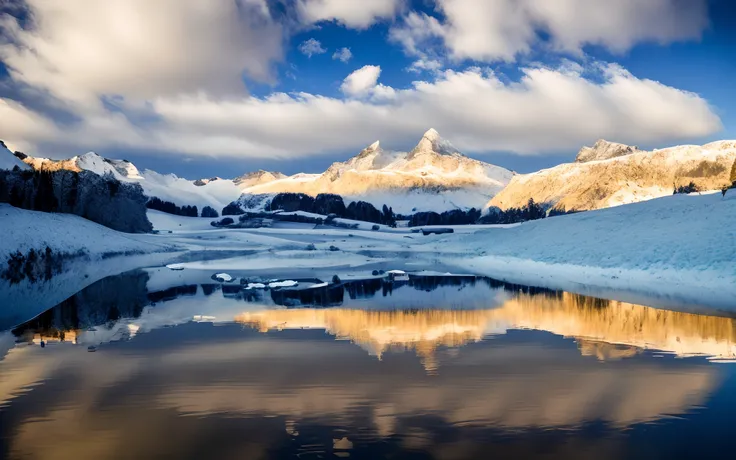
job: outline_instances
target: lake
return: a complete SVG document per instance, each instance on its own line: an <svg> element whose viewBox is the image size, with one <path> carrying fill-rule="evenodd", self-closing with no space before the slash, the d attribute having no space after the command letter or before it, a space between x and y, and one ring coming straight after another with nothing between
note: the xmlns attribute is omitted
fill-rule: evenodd
<svg viewBox="0 0 736 460"><path fill-rule="evenodd" d="M394 283L382 278L298 279L298 286L263 289L158 269L138 270L103 279L42 314L0 334L0 458L86 459L101 458L375 459L596 458L701 458L725 456L736 444L736 320L729 313L703 309L680 312L467 276L449 276L425 272Z"/></svg>

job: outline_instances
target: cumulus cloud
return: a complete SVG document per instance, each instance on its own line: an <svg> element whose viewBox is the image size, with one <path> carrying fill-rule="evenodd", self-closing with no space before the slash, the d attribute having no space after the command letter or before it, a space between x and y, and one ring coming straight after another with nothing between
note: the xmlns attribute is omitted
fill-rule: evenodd
<svg viewBox="0 0 736 460"><path fill-rule="evenodd" d="M427 72L437 72L443 68L442 62L436 59L421 58L414 61L406 70L412 72L416 73Z"/></svg>
<svg viewBox="0 0 736 460"><path fill-rule="evenodd" d="M207 155L287 158L325 152L356 150L379 138L387 145L399 145L416 138L429 127L434 127L465 152L478 152L500 150L531 154L569 150L571 155L581 146L601 137L628 143L645 144L706 136L721 129L720 121L705 101L697 95L634 76L618 65L597 63L583 67L568 64L558 68L535 67L523 69L523 78L514 82L480 69L440 72L435 82L417 81L403 90L377 84L380 67L367 66L354 72L342 83L348 93L367 97L343 99L304 93L287 94L277 93L264 98L250 96L215 98L204 93L157 98L139 110L147 110L158 120L154 129L138 126L122 114L97 111L85 114L81 123L62 129L37 114L16 105L0 105L0 118L14 121L9 125L3 124L3 136L16 145L21 138L35 144L73 145L79 152L114 145L140 149L182 152L191 155ZM33 146L22 145L30 152L34 152Z"/></svg>
<svg viewBox="0 0 736 460"><path fill-rule="evenodd" d="M623 52L640 42L670 43L675 41L699 38L708 24L706 0L683 1L679 0L498 0L482 2L474 0L436 0L438 11L443 15L442 19L422 13L411 12L404 17L402 22L391 30L390 37L402 45L410 55L423 55L423 49L438 40L454 60L471 59L481 61L513 60L520 54L528 52L539 40L539 32L550 35L550 44L555 50L580 53L583 46L590 44L601 45L615 52Z"/></svg>
<svg viewBox="0 0 736 460"><path fill-rule="evenodd" d="M107 0L103 2L84 0L26 0L32 19L32 27L24 28L9 14L0 16L0 26L6 39L0 42L0 59L7 65L14 80L46 90L63 99L94 101L100 94L115 94L129 97L146 98L199 91L220 95L243 92L242 75L263 82L273 81L272 64L283 59L283 31L281 25L273 21L264 0L249 0L203 3L198 0Z"/></svg>
<svg viewBox="0 0 736 460"><path fill-rule="evenodd" d="M347 63L352 57L352 53L350 49L346 47L344 47L335 51L335 52L332 57L333 60L339 60L344 63Z"/></svg>
<svg viewBox="0 0 736 460"><path fill-rule="evenodd" d="M375 88L381 72L381 66L367 65L351 73L343 82L341 89L346 95L355 96L364 95Z"/></svg>
<svg viewBox="0 0 736 460"><path fill-rule="evenodd" d="M394 17L404 4L406 0L298 0L296 5L299 17L304 23L316 23L322 21L335 21L347 27L365 29L377 21Z"/></svg>
<svg viewBox="0 0 736 460"><path fill-rule="evenodd" d="M303 54L311 58L313 55L326 53L327 49L322 48L321 42L313 38L311 38L299 44L299 51Z"/></svg>
<svg viewBox="0 0 736 460"><path fill-rule="evenodd" d="M307 93L274 93L264 97L250 96L242 80L273 81L272 66L282 59L286 30L271 14L266 0L244 0L203 3L199 0L64 0L26 0L33 21L27 29L7 14L0 15L0 60L8 66L10 77L0 86L0 137L28 153L52 156L111 148L206 156L291 157L356 149L379 138L387 144L403 145L433 126L466 152L505 150L529 154L574 150L601 137L628 143L648 144L707 136L721 129L720 121L702 97L638 77L613 64L567 62L556 68L533 66L523 69L523 77L516 82L475 67L463 71L443 70L445 62L427 50L428 45L446 45L454 58L509 59L531 47L540 29L549 32L551 46L569 51L595 42L619 51L640 40L668 41L697 35L702 25L700 0L692 0L683 11L670 8L677 0L648 0L636 16L631 11L634 0L615 1L617 11L597 0L585 0L602 6L599 13L575 0L559 0L560 9L550 10L543 0L471 2L464 0L437 0L443 14L436 17L411 11L390 36L418 58L408 69L421 73L423 80L401 88L380 84L381 66L364 66L346 77L339 88L346 97L331 97ZM298 0L300 11L313 21L333 20L350 27L362 27L402 9L402 1ZM327 51L313 38L305 43L310 55ZM589 22L582 27L571 19L574 8ZM502 21L494 8L506 8ZM687 10L692 18L688 23L680 15ZM335 59L348 60L343 48ZM466 8L470 2L478 7L474 13Z"/></svg>

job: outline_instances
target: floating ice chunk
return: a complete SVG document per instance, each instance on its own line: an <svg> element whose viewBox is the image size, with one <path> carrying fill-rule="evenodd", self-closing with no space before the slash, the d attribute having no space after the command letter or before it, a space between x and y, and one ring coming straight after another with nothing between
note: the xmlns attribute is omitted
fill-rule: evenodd
<svg viewBox="0 0 736 460"><path fill-rule="evenodd" d="M222 282L231 282L233 279L233 277L226 273L219 273L214 275L215 279Z"/></svg>
<svg viewBox="0 0 736 460"><path fill-rule="evenodd" d="M385 272L389 274L400 275L406 274L406 272L402 270L388 270L390 271Z"/></svg>
<svg viewBox="0 0 736 460"><path fill-rule="evenodd" d="M287 287L293 287L298 285L298 281L289 280L286 280L282 281L278 281L269 283L268 285L270 288Z"/></svg>
<svg viewBox="0 0 736 460"><path fill-rule="evenodd" d="M262 283L248 283L246 287L244 288L245 290L260 289L265 289L266 287L266 285Z"/></svg>
<svg viewBox="0 0 736 460"><path fill-rule="evenodd" d="M330 284L326 282L324 282L320 283L314 284L308 287L308 288L312 289L313 288L319 288L326 287Z"/></svg>
<svg viewBox="0 0 736 460"><path fill-rule="evenodd" d="M184 270L184 268L183 264L170 264L166 265L166 267L172 270L178 270L176 271L183 270Z"/></svg>
<svg viewBox="0 0 736 460"><path fill-rule="evenodd" d="M200 322L210 322L215 320L216 318L213 316L198 315L194 315L193 317L193 321Z"/></svg>

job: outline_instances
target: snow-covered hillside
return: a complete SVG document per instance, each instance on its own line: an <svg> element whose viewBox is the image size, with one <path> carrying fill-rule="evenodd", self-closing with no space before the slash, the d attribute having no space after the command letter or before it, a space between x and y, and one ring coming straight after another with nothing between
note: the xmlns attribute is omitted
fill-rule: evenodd
<svg viewBox="0 0 736 460"><path fill-rule="evenodd" d="M205 206L210 206L219 212L222 208L240 195L241 189L231 180L213 180L199 186L187 179L180 178L173 174L160 174L151 170L140 171L134 164L126 160L113 160L104 158L92 151L83 155L74 157L64 160L54 160L43 158L26 157L23 161L37 170L48 170L52 171L62 169L77 171L87 170L100 175L110 174L120 181L139 183L143 188L146 195L150 197L157 197L163 200L172 202L180 206L193 205L200 209Z"/></svg>
<svg viewBox="0 0 736 460"><path fill-rule="evenodd" d="M507 184L514 174L509 170L463 156L447 141L441 138L438 132L431 128L424 135L416 147L409 152L393 152L384 150L377 141L346 162L333 163L322 175L300 175L272 181L244 189L244 194L253 195L292 192L314 195L325 193L339 194L348 200L361 200L370 202L379 207L386 203L399 213L408 214L418 211L444 211L457 208L482 207L484 203ZM245 197L241 202L246 202L249 198Z"/></svg>
<svg viewBox="0 0 736 460"><path fill-rule="evenodd" d="M601 139L600 139L591 147L584 146L579 152L575 160L577 162L583 162L604 160L636 153L641 151L635 146L630 146L623 144L611 142Z"/></svg>
<svg viewBox="0 0 736 460"><path fill-rule="evenodd" d="M627 290L665 295L670 299L687 299L692 303L702 302L736 308L736 192L731 189L723 198L720 193L704 195L674 195L645 202L528 222L507 229L487 229L465 238L461 246L465 254L456 264L465 270L521 284L532 284L586 293L588 288ZM449 251L453 238L443 238L437 246L437 251ZM635 302L636 299L618 298Z"/></svg>
<svg viewBox="0 0 736 460"><path fill-rule="evenodd" d="M7 147L4 142L0 140L0 170L11 170L17 167L21 169L30 169L28 165L27 165L15 156Z"/></svg>
<svg viewBox="0 0 736 460"><path fill-rule="evenodd" d="M172 247L163 242L157 244L125 233L118 232L75 215L32 211L17 208L5 203L0 203L0 232L3 236L0 246L0 266L4 267L9 255L18 251L25 254L32 249L40 253L44 252L48 246L54 253L83 254L93 258L98 258L118 253L148 253L169 251Z"/></svg>
<svg viewBox="0 0 736 460"><path fill-rule="evenodd" d="M604 208L671 195L676 186L686 185L692 181L702 190L717 190L728 184L730 172L736 157L736 141L719 141L702 146L686 145L650 151L644 151L618 144L599 142L593 149L584 148L578 156L578 162L560 165L534 173L515 176L506 188L494 197L488 204L502 209L524 206L531 197L537 202L568 210L588 210Z"/></svg>

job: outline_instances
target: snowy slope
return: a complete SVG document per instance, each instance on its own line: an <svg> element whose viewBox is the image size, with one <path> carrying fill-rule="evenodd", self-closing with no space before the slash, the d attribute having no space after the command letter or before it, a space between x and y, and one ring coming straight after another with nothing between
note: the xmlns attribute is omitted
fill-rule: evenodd
<svg viewBox="0 0 736 460"><path fill-rule="evenodd" d="M471 236L464 236L462 244L454 243L450 237L441 239L436 248L438 253L451 251L450 247L456 245L456 265L466 270L518 283L528 283L580 292L588 286L600 288L627 289L642 292L660 292L674 298L686 298L694 302L716 299L708 302L736 309L736 193L733 189L724 199L720 193L705 195L675 195L634 204L529 222L511 228L482 230Z"/></svg>
<svg viewBox="0 0 736 460"><path fill-rule="evenodd" d="M406 214L416 211L442 211L458 208L481 207L510 181L514 174L506 169L463 156L447 141L441 138L438 132L431 128L424 135L416 147L409 152L392 152L384 150L378 142L373 143L348 161L335 163L323 174L315 176L303 175L272 181L245 189L244 193L250 195L296 192L309 194L330 193L338 194L349 200L365 200L379 207L384 204L392 206L394 211Z"/></svg>
<svg viewBox="0 0 736 460"><path fill-rule="evenodd" d="M651 151L639 151L632 147L630 151L619 144L603 146L591 155L595 157L614 155L613 159L589 160L561 165L530 174L514 176L508 186L487 204L503 209L522 206L532 197L537 203L544 203L562 209L592 210L672 195L675 186L685 185L692 181L703 190L717 190L729 183L729 174L736 157L736 141L720 141L701 146L686 145ZM619 156L614 156L622 152L629 152Z"/></svg>
<svg viewBox="0 0 736 460"><path fill-rule="evenodd" d="M30 169L29 166L24 163L13 154L6 146L3 141L0 141L0 170L11 170L17 167L21 169Z"/></svg>
<svg viewBox="0 0 736 460"><path fill-rule="evenodd" d="M0 202L0 234L4 235L0 240L0 266L5 266L5 262L10 254L19 251L24 254L33 249L42 252L49 246L55 253L68 253L73 254L82 253L94 258L113 253L149 253L167 251L172 248L166 244L149 243L141 238L136 238L128 234L115 231L75 215L24 210Z"/></svg>
<svg viewBox="0 0 736 460"><path fill-rule="evenodd" d="M607 141L600 138L591 148L586 146L581 149L576 157L575 162L581 162L596 161L609 159L627 155L641 151L636 147Z"/></svg>
<svg viewBox="0 0 736 460"><path fill-rule="evenodd" d="M287 176L279 172L273 172L262 170L248 173L233 179L233 183L242 189L245 188L270 182L286 178Z"/></svg>

